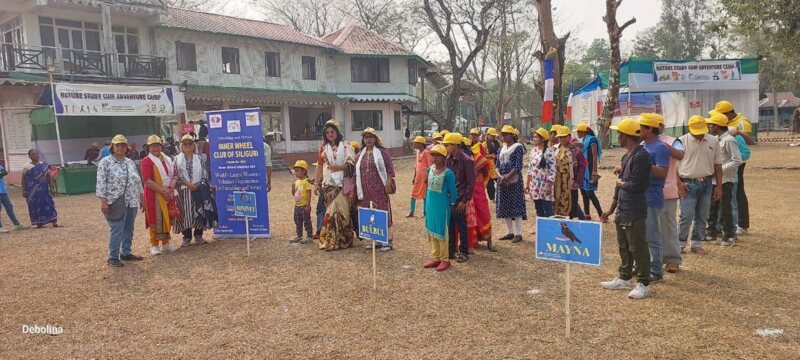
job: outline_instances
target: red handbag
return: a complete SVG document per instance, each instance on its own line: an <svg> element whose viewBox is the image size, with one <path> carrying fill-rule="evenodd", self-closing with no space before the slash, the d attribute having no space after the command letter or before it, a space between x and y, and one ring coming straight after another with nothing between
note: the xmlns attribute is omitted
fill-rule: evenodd
<svg viewBox="0 0 800 360"><path fill-rule="evenodd" d="M168 205L168 210L170 218L171 219L175 219L179 218L183 216L183 214L177 202L176 197L173 197L169 200Z"/></svg>

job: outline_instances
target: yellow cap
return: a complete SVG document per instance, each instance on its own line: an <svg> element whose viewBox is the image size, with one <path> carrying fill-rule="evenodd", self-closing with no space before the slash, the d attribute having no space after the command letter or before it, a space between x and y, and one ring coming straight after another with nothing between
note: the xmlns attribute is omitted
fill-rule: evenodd
<svg viewBox="0 0 800 360"><path fill-rule="evenodd" d="M647 126L651 128L658 128L663 122L663 118L661 115L653 113L642 113L638 122L641 125Z"/></svg>
<svg viewBox="0 0 800 360"><path fill-rule="evenodd" d="M641 130L640 124L634 120L629 118L624 118L619 124L609 127L612 129L627 135L634 136L639 136Z"/></svg>
<svg viewBox="0 0 800 360"><path fill-rule="evenodd" d="M733 105L730 101L724 100L723 101L717 102L714 109L708 113L712 116L711 112L717 112L723 114L730 112L734 110L734 106Z"/></svg>
<svg viewBox="0 0 800 360"><path fill-rule="evenodd" d="M708 129L705 118L699 115L693 115L688 121L689 132L693 135L704 135L708 133Z"/></svg>
<svg viewBox="0 0 800 360"><path fill-rule="evenodd" d="M519 129L514 128L513 131L514 129L514 134L517 136L521 135L520 134L520 133Z"/></svg>
<svg viewBox="0 0 800 360"><path fill-rule="evenodd" d="M162 140L158 135L151 135L147 138L147 142L146 142L148 146L154 144L158 144L163 145L163 141Z"/></svg>
<svg viewBox="0 0 800 360"><path fill-rule="evenodd" d="M307 170L309 165L308 164L306 161L302 160L297 160L294 165L289 168L293 170L296 168L301 168L305 170Z"/></svg>
<svg viewBox="0 0 800 360"><path fill-rule="evenodd" d="M430 150L431 154L438 154L446 157L447 156L447 152L446 148L442 145L441 144L437 144Z"/></svg>
<svg viewBox="0 0 800 360"><path fill-rule="evenodd" d="M94 148L98 148L100 147L98 142L94 141L96 142L92 142L91 147ZM113 138L112 141L113 143Z"/></svg>
<svg viewBox="0 0 800 360"><path fill-rule="evenodd" d="M376 137L378 136L376 131L375 129L371 127L368 127L364 129L361 134L362 136L363 137L369 134L370 135L372 135Z"/></svg>
<svg viewBox="0 0 800 360"><path fill-rule="evenodd" d="M443 137L443 136L440 132L436 131L435 130L432 134L432 139L442 139Z"/></svg>
<svg viewBox="0 0 800 360"><path fill-rule="evenodd" d="M450 133L448 130L444 129L440 131L440 133L442 136L443 137Z"/></svg>
<svg viewBox="0 0 800 360"><path fill-rule="evenodd" d="M546 140L549 138L549 134L547 130L542 127L538 128L540 129L535 130L536 135L537 134L542 138Z"/></svg>
<svg viewBox="0 0 800 360"><path fill-rule="evenodd" d="M472 128L469 133L471 134L469 135L479 135L481 134L478 128Z"/></svg>
<svg viewBox="0 0 800 360"><path fill-rule="evenodd" d="M426 139L422 136L416 136L412 143L415 143L426 144Z"/></svg>
<svg viewBox="0 0 800 360"><path fill-rule="evenodd" d="M560 126L557 130L557 137L563 137L570 136L571 132L569 128L566 126Z"/></svg>
<svg viewBox="0 0 800 360"><path fill-rule="evenodd" d="M112 145L117 144L123 143L127 144L128 142L127 138L121 134L117 134L117 135L113 137L111 141ZM94 145L97 143L93 143L93 147L97 147Z"/></svg>
<svg viewBox="0 0 800 360"><path fill-rule="evenodd" d="M498 136L498 134L497 129L493 128L489 128L487 131L487 134L490 135L494 136Z"/></svg>
<svg viewBox="0 0 800 360"><path fill-rule="evenodd" d="M717 112L713 113L712 113L710 117L705 119L705 123L717 125L723 127L727 127L728 123L728 119L727 116L723 115L722 113Z"/></svg>
<svg viewBox="0 0 800 360"><path fill-rule="evenodd" d="M194 143L194 139L191 135L187 133L183 137L182 136L180 141L181 143L188 142Z"/></svg>
<svg viewBox="0 0 800 360"><path fill-rule="evenodd" d="M463 137L461 134L457 133L448 133L444 138L443 143L446 144L453 144L457 145L462 143L462 139Z"/></svg>
<svg viewBox="0 0 800 360"><path fill-rule="evenodd" d="M576 131L578 131L585 132L589 130L590 126L588 123L583 122L576 124Z"/></svg>
<svg viewBox="0 0 800 360"><path fill-rule="evenodd" d="M504 134L506 133L511 134L516 134L515 130L512 126L508 125L504 125L506 126L503 126L500 132Z"/></svg>
<svg viewBox="0 0 800 360"><path fill-rule="evenodd" d="M350 141L350 144L353 149L357 152L360 149L361 145L359 142L355 141Z"/></svg>
<svg viewBox="0 0 800 360"><path fill-rule="evenodd" d="M470 138L466 137L463 137L462 139L462 143L467 146L472 146L472 142Z"/></svg>
<svg viewBox="0 0 800 360"><path fill-rule="evenodd" d="M550 132L556 132L557 134L558 129L563 126L558 124L553 124L550 129Z"/></svg>

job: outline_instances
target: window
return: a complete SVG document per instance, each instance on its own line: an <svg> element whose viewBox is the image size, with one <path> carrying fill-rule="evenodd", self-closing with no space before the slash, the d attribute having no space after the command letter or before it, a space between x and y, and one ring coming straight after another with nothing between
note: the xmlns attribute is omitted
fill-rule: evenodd
<svg viewBox="0 0 800 360"><path fill-rule="evenodd" d="M409 84L412 85L416 86L418 82L418 71L417 64L416 60L410 59L409 58L408 63Z"/></svg>
<svg viewBox="0 0 800 360"><path fill-rule="evenodd" d="M222 47L222 53L223 73L230 74L240 74L240 68L239 49L235 48Z"/></svg>
<svg viewBox="0 0 800 360"><path fill-rule="evenodd" d="M394 111L394 124L395 130L401 130L402 126L402 119L401 112L399 111Z"/></svg>
<svg viewBox="0 0 800 360"><path fill-rule="evenodd" d="M385 58L359 58L355 57L351 59L351 81L357 83L389 83L389 59Z"/></svg>
<svg viewBox="0 0 800 360"><path fill-rule="evenodd" d="M177 70L188 71L197 71L196 58L196 51L195 44L191 43L185 43L180 41L176 41L176 54Z"/></svg>
<svg viewBox="0 0 800 360"><path fill-rule="evenodd" d="M280 64L280 53L276 52L265 52L266 64L266 76L271 77L281 77Z"/></svg>
<svg viewBox="0 0 800 360"><path fill-rule="evenodd" d="M379 110L352 110L352 131L361 131L369 127L371 127L377 130L383 130L382 123L382 116L383 112Z"/></svg>
<svg viewBox="0 0 800 360"><path fill-rule="evenodd" d="M322 134L325 122L332 119L333 109L326 107L289 107L289 131L291 140L301 140L305 141L309 140L318 141L322 138Z"/></svg>
<svg viewBox="0 0 800 360"><path fill-rule="evenodd" d="M302 75L303 79L308 80L316 80L316 74L315 57L307 56L302 56Z"/></svg>
<svg viewBox="0 0 800 360"><path fill-rule="evenodd" d="M138 29L130 27L114 26L112 28L116 52L124 56L119 56L119 62L121 63L125 62L128 57L123 55L136 55L140 54Z"/></svg>
<svg viewBox="0 0 800 360"><path fill-rule="evenodd" d="M38 17L39 22L40 38L42 46L47 47L46 51L49 56L55 56L55 52L53 48L57 45L62 48L62 56L67 59L86 55L83 50L88 50L92 52L96 52L101 50L100 27L98 23L76 21L60 19L56 19L49 17ZM97 56L97 53L90 53L89 56ZM136 46L138 52L138 40ZM74 54L71 50L75 50Z"/></svg>

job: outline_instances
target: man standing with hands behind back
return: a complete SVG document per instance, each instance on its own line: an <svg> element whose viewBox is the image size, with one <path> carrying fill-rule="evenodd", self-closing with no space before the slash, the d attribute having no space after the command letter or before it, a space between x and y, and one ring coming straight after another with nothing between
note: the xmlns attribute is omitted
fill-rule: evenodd
<svg viewBox="0 0 800 360"><path fill-rule="evenodd" d="M464 152L460 146L463 139L462 135L455 133L449 133L443 138L443 143L447 151L446 166L455 174L457 195L457 201L454 206L449 224L449 258L456 258L457 262L461 263L468 260L468 238L466 212L467 205L473 194L476 178L473 161ZM456 230L461 241L456 242ZM456 255L456 244L459 243L459 251Z"/></svg>

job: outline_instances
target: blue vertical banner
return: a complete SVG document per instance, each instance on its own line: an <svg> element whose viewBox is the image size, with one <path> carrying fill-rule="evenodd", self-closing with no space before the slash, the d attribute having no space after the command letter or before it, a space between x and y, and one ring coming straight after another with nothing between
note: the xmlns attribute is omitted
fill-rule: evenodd
<svg viewBox="0 0 800 360"><path fill-rule="evenodd" d="M212 183L216 190L216 200L219 217L219 225L214 230L214 237L225 238L246 237L245 218L235 215L235 205L234 192L255 192L257 216L250 219L250 237L266 237L270 236L267 190L267 183L264 152L261 109L250 109L223 110L206 112L206 122L209 128L210 166Z"/></svg>

